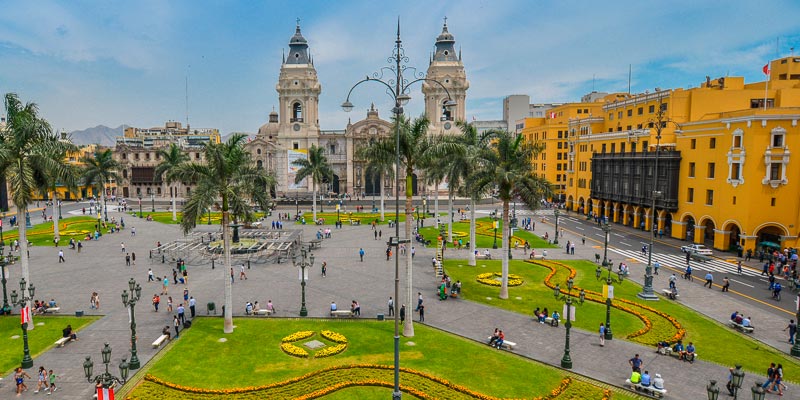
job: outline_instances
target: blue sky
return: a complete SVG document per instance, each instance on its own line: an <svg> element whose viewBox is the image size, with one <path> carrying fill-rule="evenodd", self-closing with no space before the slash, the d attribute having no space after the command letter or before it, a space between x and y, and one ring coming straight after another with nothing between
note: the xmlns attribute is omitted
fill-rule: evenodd
<svg viewBox="0 0 800 400"><path fill-rule="evenodd" d="M277 103L276 83L283 51L293 33L297 17L308 40L322 86L320 121L322 129L342 129L349 118L360 119L373 100L385 118L390 108L387 95L378 88L356 90L354 113L344 113L339 107L351 85L387 63L393 44L397 17L401 19L403 40L410 64L424 71L444 16L462 52L470 85L466 107L468 118L501 119L503 97L512 94L529 94L533 102L573 102L589 91L627 91L629 63L633 68L632 90L697 86L707 76L740 75L751 81L764 80L760 69L768 60L789 55L791 46L800 54L800 2L794 1L487 1L403 1L394 6L375 1L4 1L0 2L0 93L17 92L24 101L35 101L55 129L77 130L101 124L114 127L125 124L143 127L158 126L169 120L185 121L185 82L188 75L190 123L197 127L217 127L224 133L235 131L255 132ZM422 110L421 93L417 87L407 111L417 116Z"/></svg>

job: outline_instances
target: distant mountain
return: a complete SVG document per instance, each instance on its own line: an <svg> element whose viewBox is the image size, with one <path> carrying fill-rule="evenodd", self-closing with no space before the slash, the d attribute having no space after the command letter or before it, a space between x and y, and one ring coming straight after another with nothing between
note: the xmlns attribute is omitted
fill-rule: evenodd
<svg viewBox="0 0 800 400"><path fill-rule="evenodd" d="M117 136L123 136L123 125L119 126L116 128L111 128L103 125L99 125L95 127L82 130L73 131L69 133L73 143L77 145L99 144L104 146L111 147L115 145Z"/></svg>

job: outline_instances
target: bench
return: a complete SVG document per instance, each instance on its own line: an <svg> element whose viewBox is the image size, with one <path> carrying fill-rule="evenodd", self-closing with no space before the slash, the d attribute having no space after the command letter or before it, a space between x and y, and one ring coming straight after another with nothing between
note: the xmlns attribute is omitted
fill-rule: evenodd
<svg viewBox="0 0 800 400"><path fill-rule="evenodd" d="M70 338L68 337L63 337L59 339L54 343L57 347L63 347L66 343L70 341Z"/></svg>
<svg viewBox="0 0 800 400"><path fill-rule="evenodd" d="M509 351L515 349L513 348L517 345L515 342L507 341L509 340L504 340L501 346L503 348L504 348ZM487 341L492 339L491 338L491 337L487 337Z"/></svg>
<svg viewBox="0 0 800 400"><path fill-rule="evenodd" d="M159 348L169 337L168 335L164 334L163 334L157 338L152 344L153 348Z"/></svg>
<svg viewBox="0 0 800 400"><path fill-rule="evenodd" d="M635 384L631 383L630 379L626 379L626 385L632 388L634 391L643 393L653 397L659 398L663 398L667 392L666 389L657 389L651 385L652 386L643 386L638 383Z"/></svg>
<svg viewBox="0 0 800 400"><path fill-rule="evenodd" d="M663 289L662 292L665 297L670 298L671 298L672 294L672 290L670 289ZM677 298L678 297L680 297L680 295L678 294L673 295Z"/></svg>
<svg viewBox="0 0 800 400"><path fill-rule="evenodd" d="M491 254L487 254L479 253L475 255L476 260L479 259L485 259L490 260L492 259Z"/></svg>
<svg viewBox="0 0 800 400"><path fill-rule="evenodd" d="M350 221L350 225L360 225L360 220L352 219Z"/></svg>
<svg viewBox="0 0 800 400"><path fill-rule="evenodd" d="M275 312L273 310L265 309L259 309L254 311L254 315L266 315L268 316Z"/></svg>
<svg viewBox="0 0 800 400"><path fill-rule="evenodd" d="M333 317L343 317L341 316L351 317L353 316L353 312L349 310L334 310L336 311L331 311L330 314Z"/></svg>
<svg viewBox="0 0 800 400"><path fill-rule="evenodd" d="M732 320L729 320L729 324L731 327L736 329L745 333L751 333L754 331L754 327L750 326L746 327Z"/></svg>
<svg viewBox="0 0 800 400"><path fill-rule="evenodd" d="M547 324L551 326L556 327L559 325L559 321L551 317L546 317L545 320L545 324Z"/></svg>
<svg viewBox="0 0 800 400"><path fill-rule="evenodd" d="M56 313L60 311L60 307L51 307L44 309L44 313Z"/></svg>
<svg viewBox="0 0 800 400"><path fill-rule="evenodd" d="M679 358L680 358L680 353L678 352L672 351L674 350L670 347L665 347L664 349L663 347L663 352L660 352L660 354L672 356ZM699 354L695 352L691 358L686 360L692 362L695 361L699 356Z"/></svg>

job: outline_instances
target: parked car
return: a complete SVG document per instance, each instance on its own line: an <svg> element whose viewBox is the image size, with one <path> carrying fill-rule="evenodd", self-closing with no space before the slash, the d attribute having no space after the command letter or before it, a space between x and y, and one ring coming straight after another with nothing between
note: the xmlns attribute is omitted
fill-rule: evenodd
<svg viewBox="0 0 800 400"><path fill-rule="evenodd" d="M682 246L681 251L685 253L696 253L701 255L712 256L712 250L708 248L701 244L692 244L690 245Z"/></svg>

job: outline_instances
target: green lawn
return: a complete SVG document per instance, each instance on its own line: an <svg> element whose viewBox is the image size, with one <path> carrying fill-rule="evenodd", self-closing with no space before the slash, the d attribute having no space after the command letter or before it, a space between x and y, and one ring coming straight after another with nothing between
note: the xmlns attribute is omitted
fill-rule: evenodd
<svg viewBox="0 0 800 400"><path fill-rule="evenodd" d="M233 335L222 335L222 320L218 318L198 318L166 354L152 365L147 373L161 380L187 387L211 389L230 389L271 384L331 367L361 364L392 366L393 326L391 322L362 321L259 319L238 318L235 322L237 327ZM560 370L535 362L421 325L417 325L415 338L401 338L401 366L461 385L479 393L501 397L528 398L549 393L567 376ZM295 343L299 346L310 340L320 339L319 332L327 328L348 337L348 347L343 353L327 358L298 358L287 355L280 348L281 338L298 331L313 330L317 332L314 337ZM363 399L386 398L392 389L356 386L328 394L329 399ZM582 399L598 399L603 396L601 388L575 380L564 393L565 398ZM178 392L146 381L132 391L131 396L142 399L176 396ZM306 378L297 384L284 386L284 391L291 390L297 395L324 388L334 382ZM417 377L408 384L418 383L414 388L436 394L437 386L428 380ZM357 379L362 372L354 370L337 370L342 379ZM374 379L391 382L391 369L384 369ZM491 371L492 375L507 377L502 379L474 379L484 371ZM220 398L254 398L258 397L216 395ZM614 399L630 399L635 398L615 393ZM537 379L516 379L520 375ZM214 354L213 363L208 361L209 354ZM403 375L401 384L411 378ZM228 340L224 343L217 340L223 337Z"/></svg>
<svg viewBox="0 0 800 400"><path fill-rule="evenodd" d="M36 356L53 346L55 341L62 337L62 330L70 323L80 339L81 334L79 330L96 320L99 317L78 317L56 316L46 315L48 316L34 316L35 329L27 334L30 352L35 361ZM14 368L18 367L23 357L23 341L19 315L0 316L0 338L3 344L0 348L0 372L6 375ZM20 337L12 339L12 336Z"/></svg>
<svg viewBox="0 0 800 400"><path fill-rule="evenodd" d="M492 248L494 244L494 237L493 220L487 217L476 219L476 248ZM537 235L521 229L515 229L513 244L523 240L528 242L532 248L557 248L558 246L551 244ZM469 221L457 222L453 224L453 237L454 241L461 239L465 246L469 241ZM439 234L437 228L428 226L420 229L420 234L428 240L435 241ZM497 240L497 245L499 249L502 244L502 221L498 221ZM444 225L445 232L447 232L447 224Z"/></svg>
<svg viewBox="0 0 800 400"><path fill-rule="evenodd" d="M701 359L728 366L740 364L750 372L761 374L763 367L771 362L783 363L786 376L792 379L800 374L800 363L791 357L712 320L674 301L661 300L657 302L640 301L636 295L642 286L626 280L621 284L615 283L615 299L624 299L648 306L675 317L687 332L683 343L694 342ZM551 313L555 309L561 312L562 305L554 299L553 290L544 285L544 279L550 271L546 268L518 260L511 260L509 267L509 273L520 275L524 281L522 286L509 287L509 300L498 300L499 288L478 283L475 278L477 274L500 271L500 261L479 261L477 267L469 267L464 260L446 260L445 270L453 279L462 281L463 298L529 315L537 307L547 307ZM588 301L577 307L577 319L573 325L578 328L594 332L600 324L605 322L605 304ZM559 261L576 269L575 286L591 291L601 292L604 281L595 279L596 264L586 261ZM611 318L614 340L619 340L645 326L635 315L612 307ZM566 275L558 275L553 279L565 288ZM656 321L652 335L658 335L661 331L656 330L657 324L666 324L664 319ZM671 335L674 331L663 330Z"/></svg>
<svg viewBox="0 0 800 400"><path fill-rule="evenodd" d="M96 229L97 219L90 217L80 216L62 219L59 223L60 244L63 246L68 244L70 237L76 240L83 240L85 236L93 234ZM52 222L38 224L27 230L26 235L29 241L36 246L53 246L54 231ZM18 230L4 232L4 241L11 242L19 237Z"/></svg>

